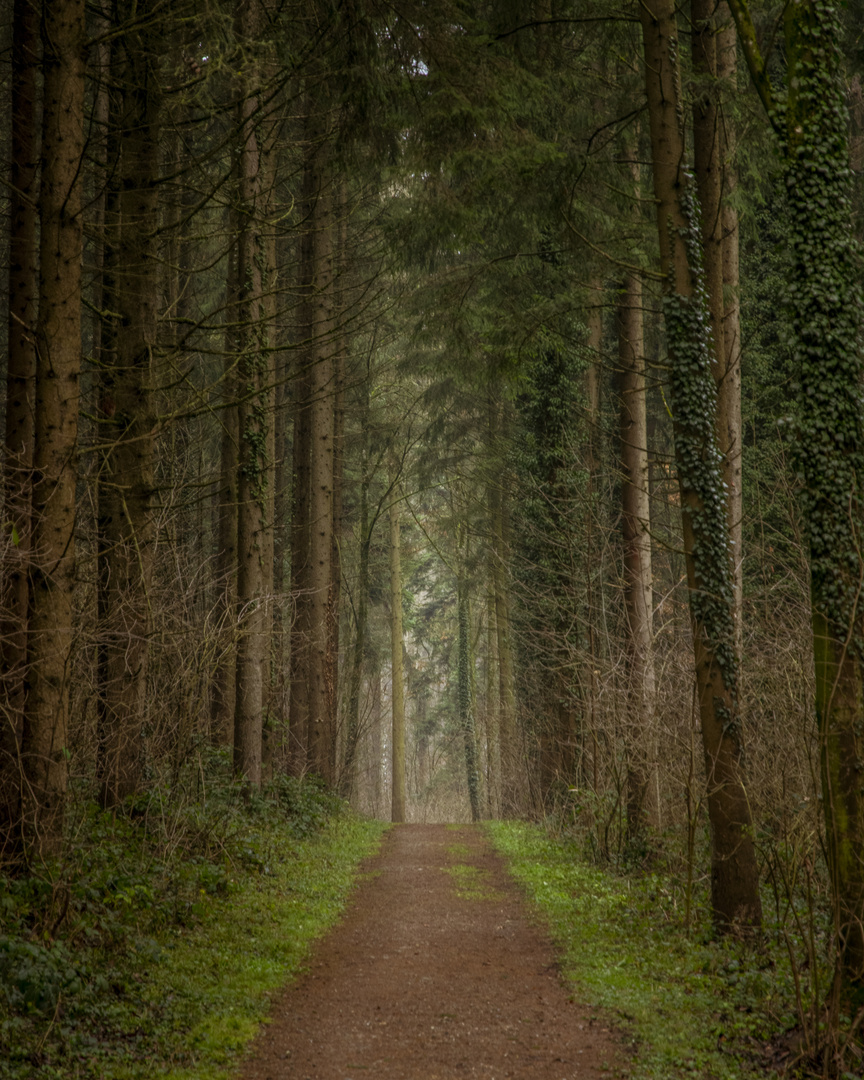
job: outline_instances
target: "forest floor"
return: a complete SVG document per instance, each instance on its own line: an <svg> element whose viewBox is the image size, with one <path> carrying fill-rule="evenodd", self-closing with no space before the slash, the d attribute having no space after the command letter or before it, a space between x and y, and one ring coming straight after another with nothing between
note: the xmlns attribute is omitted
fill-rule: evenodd
<svg viewBox="0 0 864 1080"><path fill-rule="evenodd" d="M342 922L313 948L306 973L274 1000L270 1021L252 1043L240 1075L245 1080L354 1080L362 1077L437 1080L454 1077L519 1078L566 1080L626 1074L628 1060L621 1040L596 1010L576 1004L561 978L552 945L529 912L522 895L484 831L473 826L404 825L386 833L379 853L364 866L360 885Z"/></svg>

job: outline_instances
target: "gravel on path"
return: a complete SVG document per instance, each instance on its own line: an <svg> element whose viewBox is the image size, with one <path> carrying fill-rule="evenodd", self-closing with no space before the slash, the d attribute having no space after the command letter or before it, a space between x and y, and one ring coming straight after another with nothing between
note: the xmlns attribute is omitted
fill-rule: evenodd
<svg viewBox="0 0 864 1080"><path fill-rule="evenodd" d="M360 884L341 923L314 947L306 973L275 1000L270 1020L253 1043L238 1076L244 1080L438 1080L475 1077L485 1080L583 1080L626 1074L626 1057L617 1036L593 1010L574 1003L561 981L551 944L528 914L519 890L481 829L475 826L401 825L386 833L379 854L365 864Z"/></svg>

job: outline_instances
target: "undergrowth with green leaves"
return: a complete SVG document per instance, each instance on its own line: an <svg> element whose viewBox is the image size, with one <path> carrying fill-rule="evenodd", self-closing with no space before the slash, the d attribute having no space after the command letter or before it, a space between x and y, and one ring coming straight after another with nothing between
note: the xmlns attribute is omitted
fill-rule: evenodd
<svg viewBox="0 0 864 1080"><path fill-rule="evenodd" d="M564 974L574 986L579 999L610 1011L634 1043L633 1080L672 1080L694 1076L736 1080L765 1075L761 1062L765 1041L797 1024L795 978L788 957L786 940L770 934L757 944L735 939L713 940L706 910L705 923L687 931L673 881L659 872L614 872L586 863L576 843L552 838L543 829L526 823L496 822L487 825L495 847L507 858L511 871L545 918L561 955Z"/></svg>
<svg viewBox="0 0 864 1080"><path fill-rule="evenodd" d="M384 825L359 819L319 786L283 777L252 797L225 781L193 794L156 788L116 816L85 806L74 815L65 859L25 878L0 878L0 1079L13 1080L135 1080L159 1076L175 1080L214 1080L225 1077L267 1013L269 992L284 986L301 966L312 941L338 919L356 875L357 864L377 847Z"/></svg>

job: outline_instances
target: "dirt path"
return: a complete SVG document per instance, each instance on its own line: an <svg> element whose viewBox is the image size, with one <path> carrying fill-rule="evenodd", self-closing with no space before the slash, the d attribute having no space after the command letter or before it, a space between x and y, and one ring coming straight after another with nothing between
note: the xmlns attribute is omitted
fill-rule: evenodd
<svg viewBox="0 0 864 1080"><path fill-rule="evenodd" d="M550 944L528 919L517 889L481 831L472 827L407 825L394 828L385 836L380 853L366 867L368 877L358 890L343 922L314 948L307 973L274 1002L272 1021L256 1039L241 1073L243 1080L355 1080L375 1077L396 1080L441 1080L466 1077L565 1080L614 1075L626 1061L612 1034L584 1008L572 1003L559 978Z"/></svg>

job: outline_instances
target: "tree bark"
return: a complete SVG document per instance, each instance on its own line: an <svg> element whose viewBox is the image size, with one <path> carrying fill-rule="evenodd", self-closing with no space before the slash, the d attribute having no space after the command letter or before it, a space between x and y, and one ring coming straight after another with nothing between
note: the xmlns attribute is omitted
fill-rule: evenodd
<svg viewBox="0 0 864 1080"><path fill-rule="evenodd" d="M302 326L307 344L302 356L309 382L301 392L307 403L297 418L295 481L296 548L292 545L292 557L296 557L297 575L294 593L297 608L296 635L292 636L292 729L295 725L295 704L298 734L305 743L308 767L331 785L335 780L335 687L330 685L330 615L333 531L335 406L334 267L334 223L333 184L327 115L320 100L310 99L306 127L307 145L303 192L307 215L301 250Z"/></svg>
<svg viewBox="0 0 864 1080"><path fill-rule="evenodd" d="M513 816L519 812L521 791L518 773L518 756L516 714L516 698L511 628L508 576L510 562L508 493L505 479L500 476L493 480L490 488L492 537L492 586L494 591L499 683L498 698L500 761L500 812L506 816Z"/></svg>
<svg viewBox="0 0 864 1080"><path fill-rule="evenodd" d="M794 0L785 11L787 76L785 110L778 111L746 0L729 0L744 54L756 88L779 138L786 171L791 270L788 293L799 387L799 414L796 428L798 469L803 481L801 497L810 555L812 619L823 804L835 926L836 968L833 1001L852 1017L864 1006L864 859L864 612L861 601L864 566L860 543L863 513L860 494L864 480L864 420L860 396L864 359L861 343L862 304L858 254L853 233L848 118L840 74L842 33L836 4L829 0Z"/></svg>
<svg viewBox="0 0 864 1080"><path fill-rule="evenodd" d="M34 383L36 371L36 329L39 289L37 214L39 131L37 122L39 45L39 6L32 0L15 0L13 8L11 102L12 112L9 223L9 308L5 443L3 457L3 506L2 573L0 577L0 860L17 855L20 844L19 823L21 797L20 751L26 696L28 589L28 560L30 554L34 411Z"/></svg>
<svg viewBox="0 0 864 1080"><path fill-rule="evenodd" d="M352 799L355 794L357 753L360 736L360 697L366 647L369 593L369 562L371 539L369 516L370 456L369 421L370 387L371 373L368 362L362 390L363 407L360 418L361 438L360 462L361 478L359 497L359 548L354 610L354 641L352 646L346 714L346 728L344 758L339 791L345 799Z"/></svg>
<svg viewBox="0 0 864 1080"><path fill-rule="evenodd" d="M603 286L598 276L591 279L591 292L595 294L588 310L588 346L589 358L586 370L586 430L585 451L587 475L587 494L588 516L586 530L586 618L588 653L588 668L585 679L587 698L585 709L587 716L587 728L592 744L592 784L595 794L599 794L599 702L597 642L595 624L594 568L600 565L600 556L596 536L594 506L598 484L601 450L600 405L600 375L603 347L603 310L601 302ZM585 735L583 731L583 761Z"/></svg>
<svg viewBox="0 0 864 1080"><path fill-rule="evenodd" d="M723 353L718 384L718 434L723 460L724 477L727 487L727 512L733 569L733 615L735 626L735 650L739 660L743 655L743 512L740 300L739 295L739 232L738 213L731 199L738 184L735 166L736 133L733 121L727 110L720 109L720 149L724 183L721 199L723 246ZM737 37L727 4L721 0L716 13L720 28L717 39L717 76L724 94L723 101L730 102L737 96Z"/></svg>
<svg viewBox="0 0 864 1080"><path fill-rule="evenodd" d="M457 597L458 619L458 696L459 718L463 739L467 781L472 821L476 822L481 819L480 782L471 689L470 597L462 553L462 543L457 554L458 564Z"/></svg>
<svg viewBox="0 0 864 1080"><path fill-rule="evenodd" d="M708 792L707 798L712 837L712 912L716 928L722 932L734 926L755 927L762 921L751 814L743 779L742 744L732 612L731 567L721 459L716 440L716 390L711 365L710 337L706 334L707 306L700 270L701 235L698 224L698 203L685 167L682 96L677 65L678 45L674 0L645 0L640 8L645 64L661 269L664 276L664 313L670 358L673 422L698 695Z"/></svg>
<svg viewBox="0 0 864 1080"><path fill-rule="evenodd" d="M113 46L123 52L117 65L120 83L119 114L112 119L122 136L117 187L119 225L110 264L112 309L117 313L110 332L111 353L102 367L100 383L100 440L109 444L102 456L99 480L99 603L100 619L99 754L98 769L102 806L113 808L138 791L141 772L141 729L145 717L153 543L152 497L153 487L152 355L156 343L160 266L157 258L159 154L161 96L157 74L159 39L145 8L143 29L129 25ZM132 18L132 10L124 5L119 12L121 25Z"/></svg>
<svg viewBox="0 0 864 1080"><path fill-rule="evenodd" d="M722 458L732 573L734 637L736 655L740 664L743 638L743 584L741 454L740 336L737 293L738 279L738 248L737 213L727 199L734 174L728 160L733 148L731 122L722 107L722 92L734 91L736 56L734 32L725 3L718 8L714 0L692 0L691 14L694 27L692 41L693 67L698 83L694 106L694 169L701 210L703 266L712 333L712 367L717 390L717 439Z"/></svg>
<svg viewBox="0 0 864 1080"><path fill-rule="evenodd" d="M83 0L53 0L45 9L42 27L43 67L42 175L39 199L40 237L40 279L34 433L33 542L29 589L28 698L22 737L22 763L25 787L22 800L22 817L26 843L31 858L52 853L61 847L68 764L69 673L73 631L72 599L75 577L76 454L81 356L81 280L82 236L80 174L84 149L85 27Z"/></svg>
<svg viewBox="0 0 864 1080"><path fill-rule="evenodd" d="M390 542L390 605L391 651L392 751L392 780L391 821L401 823L405 821L406 807L405 742L405 720L403 674L403 643L400 521L398 491L395 473L391 473L391 502L389 510Z"/></svg>
<svg viewBox="0 0 864 1080"><path fill-rule="evenodd" d="M237 254L238 290L237 316L242 345L238 358L239 387L238 428L239 436L237 566L238 637L234 729L234 773L237 778L252 786L261 786L263 712L266 700L265 681L269 683L269 587L272 583L272 448L273 382L270 369L269 331L264 304L267 263L263 232L265 228L263 178L267 173L260 121L260 65L246 62L241 73L238 109L238 219ZM261 4L254 1L237 5L238 38L257 54L264 22Z"/></svg>
<svg viewBox="0 0 864 1080"><path fill-rule="evenodd" d="M633 839L644 831L646 826L655 827L659 824L657 757L655 725L656 686L653 650L653 607L648 468L646 389L642 313L642 285L639 277L631 275L626 278L619 303L620 438L622 473L621 500L627 630L628 725L630 748L628 759L627 818L628 835Z"/></svg>
<svg viewBox="0 0 864 1080"><path fill-rule="evenodd" d="M291 530L291 579L292 617L290 631L290 694L289 719L290 769L294 775L304 775L307 766L309 733L308 670L310 615L308 588L310 565L310 502L311 374L305 356L301 361L303 367L294 382L295 390L294 426L292 452L293 470ZM310 239L304 234L301 252L301 268L305 268L310 255L305 251Z"/></svg>
<svg viewBox="0 0 864 1080"><path fill-rule="evenodd" d="M496 613L495 592L492 582L493 569L490 565L486 609L486 735L487 768L486 775L487 805L489 817L494 820L500 818L500 786L501 764L499 729L499 710Z"/></svg>

